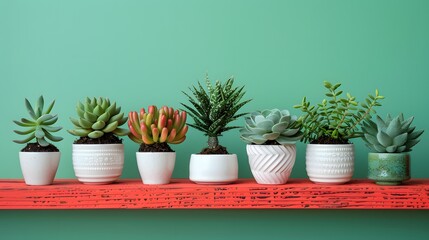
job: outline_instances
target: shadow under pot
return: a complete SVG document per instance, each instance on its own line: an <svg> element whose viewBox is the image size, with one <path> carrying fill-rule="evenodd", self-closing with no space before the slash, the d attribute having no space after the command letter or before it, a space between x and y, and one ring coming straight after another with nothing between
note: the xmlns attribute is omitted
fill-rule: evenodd
<svg viewBox="0 0 429 240"><path fill-rule="evenodd" d="M122 173L124 162L124 148L123 144L73 144L73 150L72 155L75 174L79 181L86 184L108 184L118 180Z"/></svg>
<svg viewBox="0 0 429 240"><path fill-rule="evenodd" d="M238 162L236 154L192 154L190 161L190 180L198 184L228 184L234 182L238 180Z"/></svg>
<svg viewBox="0 0 429 240"><path fill-rule="evenodd" d="M368 153L368 178L375 181L376 184L381 185L398 185L402 184L402 182L410 179L410 157L409 153Z"/></svg>
<svg viewBox="0 0 429 240"><path fill-rule="evenodd" d="M19 152L19 156L22 173L26 184L29 185L48 185L52 184L56 174L59 165L61 153L59 152Z"/></svg>
<svg viewBox="0 0 429 240"><path fill-rule="evenodd" d="M354 144L307 144L306 153L306 172L312 182L323 184L341 184L351 181L354 171Z"/></svg>

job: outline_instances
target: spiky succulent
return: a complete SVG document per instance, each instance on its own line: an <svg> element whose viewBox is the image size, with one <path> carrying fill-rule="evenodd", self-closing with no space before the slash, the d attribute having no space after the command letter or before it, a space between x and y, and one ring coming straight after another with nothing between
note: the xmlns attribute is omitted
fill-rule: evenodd
<svg viewBox="0 0 429 240"><path fill-rule="evenodd" d="M410 127L414 118L413 116L405 120L402 113L397 116L393 119L389 113L384 121L380 116L376 116L376 122L369 119L364 122L362 128L364 135L362 137L366 144L372 151L382 153L398 153L411 151L413 146L414 146L420 141L419 137L423 134L424 130L415 131L415 127Z"/></svg>
<svg viewBox="0 0 429 240"><path fill-rule="evenodd" d="M121 112L121 107L117 107L115 102L111 103L109 99L101 97L91 99L87 97L84 103L78 102L76 109L79 119L71 118L70 119L76 129L68 130L70 134L81 137L98 138L102 137L106 133L112 133L118 136L123 136L128 134L128 131L119 127L127 121L127 117Z"/></svg>
<svg viewBox="0 0 429 240"><path fill-rule="evenodd" d="M170 107L164 106L159 109L155 106L148 106L148 111L147 113L143 107L140 111L140 114L134 111L129 113L128 126L131 132L127 135L135 142L141 144L143 143L149 145L156 143L164 143L178 144L183 142L186 138L186 134L188 130L188 126L186 124L186 112L180 112Z"/></svg>
<svg viewBox="0 0 429 240"><path fill-rule="evenodd" d="M369 94L365 101L358 104L355 97L348 93L342 98L343 91L337 89L342 85L340 83L332 84L324 80L324 87L329 91L325 94L329 99L325 99L319 104L311 106L305 96L300 104L293 107L299 108L305 115L298 120L302 123L304 134L303 141L313 143L347 143L350 138L360 137L362 135L357 129L363 121L370 118L372 113L376 113L374 107L381 106L380 101L385 97L380 95L377 89L374 96Z"/></svg>
<svg viewBox="0 0 429 240"><path fill-rule="evenodd" d="M205 135L209 137L209 148L216 148L218 145L217 137L222 135L222 133L232 129L239 128L238 126L226 126L230 123L240 117L241 117L248 113L237 114L238 110L251 100L240 101L245 93L243 90L244 86L240 87L233 87L234 80L232 77L223 83L216 81L214 87L206 75L206 83L207 91L203 87L199 81L197 87L193 86L189 88L194 97L191 96L185 92L183 92L187 97L192 106L182 103L187 112L193 119L195 123L188 125L198 130L202 131Z"/></svg>
<svg viewBox="0 0 429 240"><path fill-rule="evenodd" d="M57 132L63 128L59 126L51 126L58 121L58 116L50 114L51 111L55 103L55 100L50 104L46 110L44 110L44 99L41 95L38 100L36 108L33 108L28 99L25 99L25 104L26 108L32 119L21 118L21 121L13 121L17 125L28 129L23 131L15 130L13 131L20 135L29 135L26 139L22 140L14 140L14 142L21 144L27 143L36 137L37 142L40 146L45 147L50 144L46 139L56 142L60 141L64 138L56 136L52 136L51 132Z"/></svg>
<svg viewBox="0 0 429 240"><path fill-rule="evenodd" d="M259 144L263 144L270 140L275 141L280 144L294 144L303 137L303 133L300 130L300 125L297 121L297 116L293 115L287 110L272 109L272 110L257 111L250 114L252 115L245 118L246 123L244 128L240 130L240 138L247 143Z"/></svg>

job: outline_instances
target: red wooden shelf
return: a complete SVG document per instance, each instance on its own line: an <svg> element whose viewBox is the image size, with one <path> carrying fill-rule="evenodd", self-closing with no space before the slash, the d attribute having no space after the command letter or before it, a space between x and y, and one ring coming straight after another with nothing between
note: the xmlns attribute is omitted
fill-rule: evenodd
<svg viewBox="0 0 429 240"><path fill-rule="evenodd" d="M291 179L286 185L260 185L249 179L242 179L234 184L226 185L198 185L183 179L174 179L171 184L154 186L148 185L143 185L139 179L121 180L115 184L105 185L89 185L81 184L76 180L64 179L55 181L53 185L45 186L28 186L21 180L0 180L0 209L429 209L429 179L416 179L399 186L379 186L366 180L354 180L347 184L341 185L318 185L302 179Z"/></svg>

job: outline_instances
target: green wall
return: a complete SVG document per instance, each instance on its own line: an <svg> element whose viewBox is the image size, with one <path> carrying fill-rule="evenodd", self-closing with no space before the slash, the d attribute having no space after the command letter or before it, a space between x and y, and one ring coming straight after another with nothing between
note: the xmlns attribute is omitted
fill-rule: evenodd
<svg viewBox="0 0 429 240"><path fill-rule="evenodd" d="M0 100L3 111L0 121L2 139L0 150L4 155L0 164L0 178L21 178L17 152L23 147L12 142L17 136L11 131L17 127L11 121L26 116L23 99L27 97L33 102L42 93L46 100L56 99L57 103L54 109L60 116L59 124L69 130L72 126L67 117L75 115L75 103L87 96L106 96L120 104L126 113L152 104L179 107L179 102L187 101L181 91L200 80L208 73L211 78L223 80L234 74L237 85L246 85L247 97L254 100L242 110L247 111L268 108L292 108L305 95L313 102L319 102L323 96L322 81L342 82L344 89L361 99L377 87L386 98L379 114L403 112L407 116L416 116L414 123L419 128L428 129L426 97L429 77L429 1L364 0L360 1L267 1L229 1L225 0L207 1L148 1L79 0L69 1L24 1L0 0L0 79L2 92ZM253 211L119 211L0 211L0 234L8 239L23 239L27 236L57 239L61 233L62 239L76 239L76 233L81 232L94 239L99 238L145 236L151 239L175 238L179 234L161 229L164 225L194 239L201 239L200 234L208 234L207 239L229 238L226 234L257 239L265 234L273 238L311 238L332 239L338 226L345 227L337 235L354 234L348 239L358 239L366 235L370 238L389 236L393 239L405 238L407 233L415 234L416 238L429 234L429 211L423 211ZM200 151L206 138L192 128L185 143L174 147L178 154L174 177L187 178L189 154ZM240 157L240 177L251 177L245 152L245 144L239 140L237 131L232 131L221 137L221 143ZM429 163L425 154L428 143L425 133L421 142L412 152L412 176L416 178L429 178ZM75 138L63 130L60 134L64 139L58 146L63 154L57 178L72 178L71 145ZM126 161L123 178L139 178L135 158L136 144L125 138ZM366 150L360 140L356 140L356 178L366 178ZM298 158L291 177L306 177L304 160L305 144L298 144ZM306 230L308 226L314 226L316 230ZM257 230L261 223L266 230ZM46 227L51 227L49 236Z"/></svg>

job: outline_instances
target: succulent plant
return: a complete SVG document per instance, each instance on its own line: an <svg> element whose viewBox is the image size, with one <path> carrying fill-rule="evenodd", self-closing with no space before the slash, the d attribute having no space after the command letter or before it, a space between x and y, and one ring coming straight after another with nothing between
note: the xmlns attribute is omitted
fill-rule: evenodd
<svg viewBox="0 0 429 240"><path fill-rule="evenodd" d="M362 135L358 128L363 121L371 118L371 114L376 113L374 107L381 106L380 101L385 97L380 95L377 89L374 96L369 94L365 101L358 104L355 97L348 93L346 98L341 97L343 91L337 90L341 85L340 83L332 84L324 80L324 86L328 91L325 95L331 99L329 100L324 99L320 104L310 106L310 102L304 97L300 105L293 106L299 108L305 115L298 120L302 123L304 134L303 141L305 142L325 144L323 143L344 144L351 138L361 137Z"/></svg>
<svg viewBox="0 0 429 240"><path fill-rule="evenodd" d="M147 113L143 107L140 111L140 114L134 111L129 113L128 128L129 126L130 131L129 135L130 139L137 143L141 144L143 143L149 145L156 143L164 143L178 144L183 142L186 138L186 134L188 130L188 126L186 124L186 112L180 112L170 107L164 106L158 110L157 107L152 105L148 107L148 111Z"/></svg>
<svg viewBox="0 0 429 240"><path fill-rule="evenodd" d="M117 107L115 102L111 103L109 99L101 97L91 99L87 97L84 103L78 102L76 109L79 119L71 118L70 119L76 129L68 130L70 134L81 137L98 138L102 137L106 133L112 133L118 136L123 136L128 134L128 131L119 127L127 121L127 117L121 112L121 107Z"/></svg>
<svg viewBox="0 0 429 240"><path fill-rule="evenodd" d="M411 151L413 146L414 146L420 141L419 137L423 134L424 130L415 131L415 127L410 127L414 118L413 116L405 120L402 113L397 116L393 119L389 113L384 121L380 116L376 116L376 122L369 119L363 123L362 130L364 134L362 138L365 142L367 147L371 149L372 151L382 153L398 153Z"/></svg>
<svg viewBox="0 0 429 240"><path fill-rule="evenodd" d="M236 114L238 110L251 100L240 101L245 93L243 90L244 86L240 87L233 87L234 80L231 76L224 84L217 80L213 86L207 75L206 76L206 84L207 92L198 81L198 87L189 88L194 97L191 96L185 92L183 92L187 97L192 106L182 103L187 112L193 119L195 123L188 125L198 130L202 131L205 135L209 137L208 146L211 150L219 147L218 138L222 133L232 129L239 128L238 126L228 126L229 123L247 114L247 113Z"/></svg>
<svg viewBox="0 0 429 240"><path fill-rule="evenodd" d="M303 133L300 130L300 125L297 121L297 116L291 115L288 110L271 109L273 110L265 110L261 112L259 111L251 113L251 116L245 117L246 124L244 128L240 130L240 138L247 143L259 144L263 144L269 141L275 141L279 144L294 144L303 137Z"/></svg>
<svg viewBox="0 0 429 240"><path fill-rule="evenodd" d="M38 100L36 108L33 108L28 99L25 99L25 104L26 108L32 119L21 118L21 121L15 121L13 122L19 126L27 128L28 129L23 131L15 130L13 131L20 135L29 135L26 139L22 140L14 140L14 142L21 144L27 143L33 139L36 138L38 144L43 147L50 145L47 139L55 142L61 141L63 139L62 137L54 136L50 133L57 132L63 128L58 126L51 126L56 123L59 116L50 114L51 111L55 103L53 100L46 110L44 110L44 99L41 95Z"/></svg>

